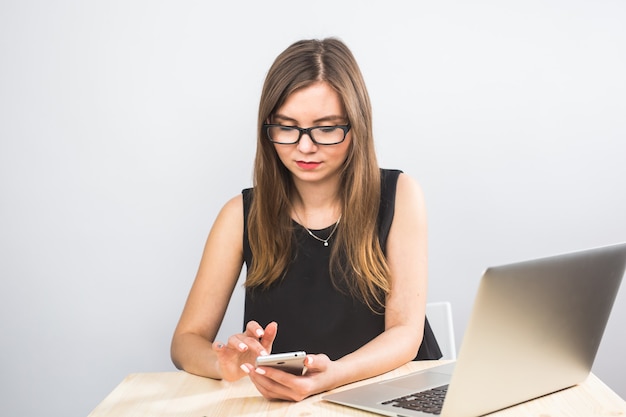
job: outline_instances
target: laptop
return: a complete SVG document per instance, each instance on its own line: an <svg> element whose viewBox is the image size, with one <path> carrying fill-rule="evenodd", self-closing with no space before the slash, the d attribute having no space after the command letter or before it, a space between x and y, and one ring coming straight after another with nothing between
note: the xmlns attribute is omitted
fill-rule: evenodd
<svg viewBox="0 0 626 417"><path fill-rule="evenodd" d="M483 273L463 341L456 361L394 379L372 383L323 396L324 400L389 416L440 416L473 417L483 415L579 384L586 379L590 372L626 267L626 243L619 244L489 268ZM419 404L423 395L430 397L425 406ZM432 405L438 398L441 406Z"/></svg>

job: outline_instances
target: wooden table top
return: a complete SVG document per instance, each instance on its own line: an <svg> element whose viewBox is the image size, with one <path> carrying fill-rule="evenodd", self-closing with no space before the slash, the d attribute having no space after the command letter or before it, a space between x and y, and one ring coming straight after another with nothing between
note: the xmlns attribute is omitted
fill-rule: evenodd
<svg viewBox="0 0 626 417"><path fill-rule="evenodd" d="M278 416L283 417L296 416L300 417L315 416L327 417L340 416L376 416L371 413L335 404L322 400L323 394L315 395L300 402L268 401L261 396L247 377L233 383L195 376L182 371L130 374L90 413L88 417L139 417L143 416L158 417L188 416L192 417L217 416ZM583 384L491 414L498 417L529 416L545 417L552 416L626 416L626 402L595 376L591 374ZM337 391L378 380L391 378L444 363L446 361L419 361L409 363L391 372L377 377L338 388Z"/></svg>

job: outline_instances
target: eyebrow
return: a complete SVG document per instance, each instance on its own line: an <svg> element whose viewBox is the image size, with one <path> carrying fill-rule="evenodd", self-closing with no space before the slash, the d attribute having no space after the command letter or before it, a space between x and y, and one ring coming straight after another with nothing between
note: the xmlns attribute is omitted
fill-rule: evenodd
<svg viewBox="0 0 626 417"><path fill-rule="evenodd" d="M337 122L347 120L347 116L339 115L330 115L314 120L313 123L318 126L320 123L331 122ZM275 119L280 119L280 121L285 122L294 123L292 124L297 125L297 120L287 116L279 114L274 114L273 117Z"/></svg>

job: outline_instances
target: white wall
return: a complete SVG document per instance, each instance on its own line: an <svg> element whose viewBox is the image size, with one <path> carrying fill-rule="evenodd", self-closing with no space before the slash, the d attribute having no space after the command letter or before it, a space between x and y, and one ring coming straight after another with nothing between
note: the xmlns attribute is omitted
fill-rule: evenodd
<svg viewBox="0 0 626 417"><path fill-rule="evenodd" d="M419 180L425 189L430 217L430 299L452 301L458 342L462 339L479 276L486 266L626 240L626 163L626 3L614 1L475 1L399 2L277 1L220 2L139 0L133 1L5 0L0 3L0 375L0 414L85 416L129 373L173 370L169 357L170 337L192 281L207 232L222 203L251 183L256 112L261 84L270 63L281 50L297 39L335 35L345 40L359 60L373 100L380 165L401 168ZM625 398L626 294L621 289L593 371ZM238 299L227 319L225 334L239 329L242 305Z"/></svg>

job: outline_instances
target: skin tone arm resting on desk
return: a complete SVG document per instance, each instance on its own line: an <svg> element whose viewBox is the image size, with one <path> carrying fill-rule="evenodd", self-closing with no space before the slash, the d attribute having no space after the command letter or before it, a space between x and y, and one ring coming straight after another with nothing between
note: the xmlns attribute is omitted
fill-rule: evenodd
<svg viewBox="0 0 626 417"><path fill-rule="evenodd" d="M197 274L172 340L171 353L173 362L178 368L197 375L233 381L248 375L259 391L266 398L298 401L314 394L389 371L415 358L424 334L424 324L427 284L427 240L425 207L420 186L406 174L400 174L396 186L394 214L386 244L385 258L387 287L384 297L384 331L354 351L333 361L325 353L308 354L305 362L308 372L303 376L296 376L271 368L253 366L256 356L272 353L272 345L280 328L280 323L271 322L264 328L255 321L248 321L244 332L233 335L223 342L215 340L244 262L244 249L242 239L244 232L244 202L241 194L227 202L218 215L208 237ZM355 159L355 147L362 146L360 112L348 107L336 87L325 80L322 72L317 77L288 93L285 99L260 121L271 136L269 125L278 125L277 137L260 137L258 146L267 147L282 170L288 173L292 190L285 213L291 221L299 222L310 233L341 221L349 222L351 206L347 204L343 182L347 162ZM343 134L334 142L325 144L327 132L334 135ZM323 48L342 48L340 43L329 41ZM293 142L282 141L285 133L296 134ZM358 126L339 132L339 126ZM333 239L341 239L341 227ZM313 126L317 131L302 131Z"/></svg>
<svg viewBox="0 0 626 417"><path fill-rule="evenodd" d="M271 350L272 329L268 329L264 339L269 341L266 348L261 345L255 332L259 327L250 324L246 332L230 337L226 348L218 348L219 342L213 344L240 273L243 262L242 236L243 232L243 213L241 196L237 196L226 203L218 215L208 237L197 274L172 341L171 354L174 363L178 368L197 375L233 381L246 375L239 365L244 362L251 362L266 349Z"/></svg>

